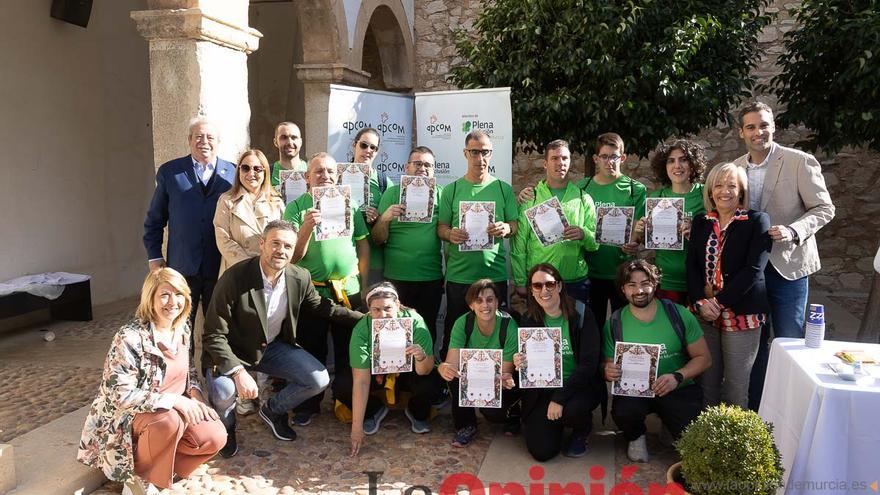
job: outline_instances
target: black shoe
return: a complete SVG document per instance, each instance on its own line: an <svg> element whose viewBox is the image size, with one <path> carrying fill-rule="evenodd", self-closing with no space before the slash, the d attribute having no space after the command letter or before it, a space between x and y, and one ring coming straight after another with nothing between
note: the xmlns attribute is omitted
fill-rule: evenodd
<svg viewBox="0 0 880 495"><path fill-rule="evenodd" d="M237 443L235 426L232 428L227 430L227 440L225 446L219 451L219 455L223 458L227 459L232 457L236 455L238 451L238 447Z"/></svg>
<svg viewBox="0 0 880 495"><path fill-rule="evenodd" d="M286 412L282 414L275 414L271 413L268 407L268 402L259 409L259 415L270 428L277 439L287 441L294 441L297 436L296 432L288 425L288 416Z"/></svg>

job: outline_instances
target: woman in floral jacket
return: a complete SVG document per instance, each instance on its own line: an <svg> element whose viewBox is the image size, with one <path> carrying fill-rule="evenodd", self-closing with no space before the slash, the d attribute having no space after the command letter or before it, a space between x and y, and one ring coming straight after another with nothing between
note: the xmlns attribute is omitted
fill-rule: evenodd
<svg viewBox="0 0 880 495"><path fill-rule="evenodd" d="M134 320L124 325L115 335L104 366L102 382L84 426L78 452L79 461L102 470L109 479L125 482L122 494L139 494L158 493L156 486L166 488L172 484L173 474L184 478L223 447L227 435L216 413L204 400L196 381L196 375L189 358L190 332L187 322L191 307L190 291L184 277L171 268L163 268L150 273L146 278Z"/></svg>

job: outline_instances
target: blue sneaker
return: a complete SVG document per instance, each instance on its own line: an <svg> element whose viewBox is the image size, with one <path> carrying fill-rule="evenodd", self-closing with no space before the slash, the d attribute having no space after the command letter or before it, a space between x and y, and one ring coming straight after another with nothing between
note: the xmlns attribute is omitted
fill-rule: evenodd
<svg viewBox="0 0 880 495"><path fill-rule="evenodd" d="M589 444L587 439L584 435L573 433L570 438L567 446L563 453L564 456L572 458L577 458L582 457L589 452Z"/></svg>
<svg viewBox="0 0 880 495"><path fill-rule="evenodd" d="M381 423L389 411L387 407L383 405L381 407L372 417L364 419L363 424L364 433L367 435L373 435L377 433L379 429Z"/></svg>
<svg viewBox="0 0 880 495"><path fill-rule="evenodd" d="M462 428L457 431L452 443L453 447L460 448L466 447L468 445L474 440L477 434L477 430L476 426L470 425Z"/></svg>
<svg viewBox="0 0 880 495"><path fill-rule="evenodd" d="M414 433L418 434L422 434L430 432L430 427L427 421L417 420L410 412L408 408L406 408L404 413L411 423L411 429Z"/></svg>

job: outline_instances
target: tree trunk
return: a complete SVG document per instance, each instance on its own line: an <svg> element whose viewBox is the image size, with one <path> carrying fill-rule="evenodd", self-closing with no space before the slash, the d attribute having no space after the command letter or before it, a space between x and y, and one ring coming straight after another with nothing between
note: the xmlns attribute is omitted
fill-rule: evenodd
<svg viewBox="0 0 880 495"><path fill-rule="evenodd" d="M876 343L880 343L880 275L875 271L872 286L867 304L857 337L857 341L861 342Z"/></svg>

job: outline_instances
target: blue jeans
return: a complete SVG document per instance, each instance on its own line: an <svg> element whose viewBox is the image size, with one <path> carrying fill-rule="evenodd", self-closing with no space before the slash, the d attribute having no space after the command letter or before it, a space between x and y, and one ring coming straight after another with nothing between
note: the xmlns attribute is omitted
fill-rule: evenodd
<svg viewBox="0 0 880 495"><path fill-rule="evenodd" d="M788 280L781 276L769 262L765 270L765 280L770 310L770 324L764 325L761 332L758 353L750 376L749 397L749 408L757 411L760 403L768 361L769 353L770 332L772 327L773 337L804 338L805 313L809 289L809 277L807 276L794 280Z"/></svg>
<svg viewBox="0 0 880 495"><path fill-rule="evenodd" d="M262 372L273 377L284 379L288 384L267 401L267 407L272 414L284 414L309 398L321 393L329 386L330 380L327 370L318 360L302 348L281 341L275 340L267 346L266 350L258 364L246 370ZM213 376L212 370L208 369L206 375L210 402L219 415L225 427L229 429L235 426L235 405L237 394L234 381L230 376Z"/></svg>

